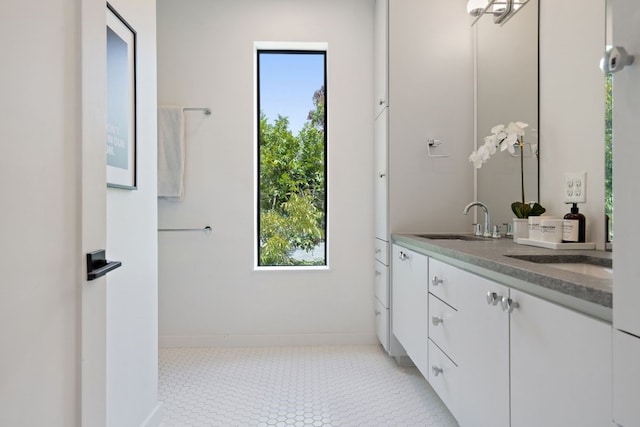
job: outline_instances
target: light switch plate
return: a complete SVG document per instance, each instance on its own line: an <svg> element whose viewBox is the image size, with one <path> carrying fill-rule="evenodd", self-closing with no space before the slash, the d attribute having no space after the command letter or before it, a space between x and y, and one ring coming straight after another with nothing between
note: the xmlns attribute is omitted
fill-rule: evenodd
<svg viewBox="0 0 640 427"><path fill-rule="evenodd" d="M586 203L586 172L576 172L572 173L564 173L564 185L563 190L565 203Z"/></svg>

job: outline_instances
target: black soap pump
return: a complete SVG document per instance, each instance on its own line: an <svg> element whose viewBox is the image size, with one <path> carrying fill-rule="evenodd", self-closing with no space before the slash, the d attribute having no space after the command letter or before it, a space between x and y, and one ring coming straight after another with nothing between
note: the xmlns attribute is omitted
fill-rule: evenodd
<svg viewBox="0 0 640 427"><path fill-rule="evenodd" d="M570 213L566 214L563 219L563 243L584 243L586 236L586 220L584 215L580 213L578 208L577 203L573 203Z"/></svg>

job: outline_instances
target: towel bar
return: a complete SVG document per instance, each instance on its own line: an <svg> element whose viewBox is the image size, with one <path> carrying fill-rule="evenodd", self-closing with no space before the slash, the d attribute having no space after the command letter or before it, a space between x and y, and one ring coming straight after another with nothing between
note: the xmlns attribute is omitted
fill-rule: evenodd
<svg viewBox="0 0 640 427"><path fill-rule="evenodd" d="M174 231L203 231L208 233L213 231L213 230L210 226L206 226L203 228L170 228L158 229L159 232Z"/></svg>
<svg viewBox="0 0 640 427"><path fill-rule="evenodd" d="M207 107L187 107L183 108L183 111L203 111L204 114L208 116L212 114L212 112L211 108Z"/></svg>

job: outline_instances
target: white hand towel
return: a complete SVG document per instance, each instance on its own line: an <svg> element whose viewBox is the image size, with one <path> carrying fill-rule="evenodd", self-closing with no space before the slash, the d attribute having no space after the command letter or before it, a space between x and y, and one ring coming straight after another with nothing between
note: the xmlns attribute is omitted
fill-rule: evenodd
<svg viewBox="0 0 640 427"><path fill-rule="evenodd" d="M158 197L163 198L177 200L182 200L184 191L185 149L185 139L183 107L166 106L168 107L158 107Z"/></svg>

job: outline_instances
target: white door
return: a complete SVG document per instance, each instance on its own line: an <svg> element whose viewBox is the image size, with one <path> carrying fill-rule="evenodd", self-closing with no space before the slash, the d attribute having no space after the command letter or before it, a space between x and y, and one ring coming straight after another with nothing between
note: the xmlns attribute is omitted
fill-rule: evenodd
<svg viewBox="0 0 640 427"><path fill-rule="evenodd" d="M640 146L637 142L637 125L640 114L640 40L640 7L636 0L611 0L610 4L613 45L624 47L629 54L636 56L633 64L613 74L613 115L614 207L615 228L620 231L615 236L613 258L615 268L613 302L614 312L613 320L615 328L640 336L640 318L637 307L640 302L640 265L637 261L637 242L638 238L637 219L634 213L638 205L636 192L632 183L637 182L640 176L637 160L640 156Z"/></svg>
<svg viewBox="0 0 640 427"><path fill-rule="evenodd" d="M158 353L157 330L157 284L156 113L157 99L155 39L155 0L115 1L108 2L136 31L136 70L139 77L136 82L136 150L137 190L106 188L105 132L106 124L106 3L83 0L82 15L82 202L82 253L105 249L107 259L121 261L123 266L94 281L82 280L82 369L81 415L83 426L150 426L159 424L160 413L157 398L157 359Z"/></svg>
<svg viewBox="0 0 640 427"><path fill-rule="evenodd" d="M82 217L81 236L82 255L106 247L105 122L106 40L105 27L106 23L104 3L84 1L81 8L82 34L82 80L81 84L82 102L81 136L82 140L82 179L81 202ZM85 271L82 278L81 351L82 356L81 377L81 425L101 427L106 426L106 384L107 378L106 357L107 345L106 338L107 278L103 277L89 282Z"/></svg>

